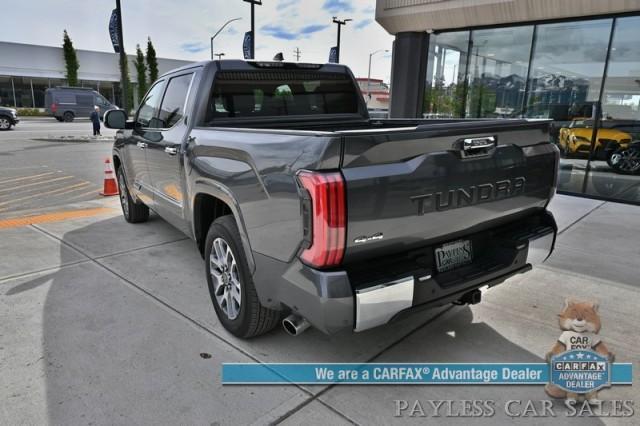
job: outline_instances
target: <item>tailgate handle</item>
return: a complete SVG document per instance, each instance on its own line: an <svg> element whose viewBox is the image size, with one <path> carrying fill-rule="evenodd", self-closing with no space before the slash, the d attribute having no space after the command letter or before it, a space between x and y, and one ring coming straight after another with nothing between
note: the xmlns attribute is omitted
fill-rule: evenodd
<svg viewBox="0 0 640 426"><path fill-rule="evenodd" d="M486 136L488 137L468 138L463 139L463 151L472 151L484 149L489 149L495 147L496 143L496 140L494 136Z"/></svg>

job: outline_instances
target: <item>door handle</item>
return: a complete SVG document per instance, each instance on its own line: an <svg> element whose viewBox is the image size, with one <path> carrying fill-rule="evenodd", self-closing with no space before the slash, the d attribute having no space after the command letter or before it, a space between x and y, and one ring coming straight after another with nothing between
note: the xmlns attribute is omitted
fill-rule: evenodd
<svg viewBox="0 0 640 426"><path fill-rule="evenodd" d="M143 142L137 142L137 147L141 149L143 149L147 148L147 144Z"/></svg>
<svg viewBox="0 0 640 426"><path fill-rule="evenodd" d="M165 153L166 153L170 155L176 155L178 151L178 149L173 147L167 147L164 149Z"/></svg>

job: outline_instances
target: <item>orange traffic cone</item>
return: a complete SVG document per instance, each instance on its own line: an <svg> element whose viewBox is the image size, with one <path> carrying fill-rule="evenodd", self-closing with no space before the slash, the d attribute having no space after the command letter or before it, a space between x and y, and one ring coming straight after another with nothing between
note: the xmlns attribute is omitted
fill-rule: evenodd
<svg viewBox="0 0 640 426"><path fill-rule="evenodd" d="M100 192L100 195L107 196L114 196L119 194L117 182L114 173L111 163L111 159L107 158L105 160L105 175L103 187L103 191Z"/></svg>

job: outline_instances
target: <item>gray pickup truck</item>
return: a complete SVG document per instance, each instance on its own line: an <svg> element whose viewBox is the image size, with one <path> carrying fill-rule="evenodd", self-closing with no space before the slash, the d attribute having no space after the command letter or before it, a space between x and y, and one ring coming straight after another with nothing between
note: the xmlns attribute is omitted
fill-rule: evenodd
<svg viewBox="0 0 640 426"><path fill-rule="evenodd" d="M364 331L424 309L451 303L479 303L482 287L496 285L546 259L553 249L557 230L553 216L545 209L556 191L559 152L548 139L549 122L518 120L372 120L351 71L346 66L230 60L198 63L169 72L152 85L134 117L129 122L123 110L108 111L105 126L118 129L113 152L125 220L134 223L147 220L150 209L194 240L204 258L211 299L221 324L234 335L246 338L268 332L282 320L285 330L295 335L312 326L328 334L343 330Z"/></svg>

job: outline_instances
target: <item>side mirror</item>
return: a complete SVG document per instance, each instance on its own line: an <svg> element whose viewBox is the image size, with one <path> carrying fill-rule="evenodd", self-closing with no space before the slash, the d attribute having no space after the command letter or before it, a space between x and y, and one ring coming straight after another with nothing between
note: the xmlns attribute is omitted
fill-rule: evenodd
<svg viewBox="0 0 640 426"><path fill-rule="evenodd" d="M105 127L113 129L125 129L127 126L127 116L124 110L118 110L110 110L105 113L104 118L104 123Z"/></svg>

